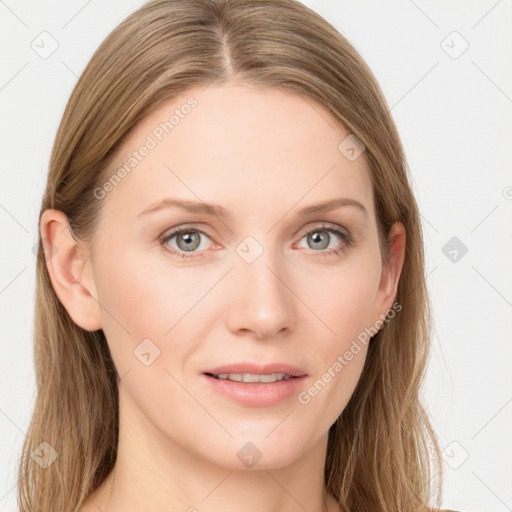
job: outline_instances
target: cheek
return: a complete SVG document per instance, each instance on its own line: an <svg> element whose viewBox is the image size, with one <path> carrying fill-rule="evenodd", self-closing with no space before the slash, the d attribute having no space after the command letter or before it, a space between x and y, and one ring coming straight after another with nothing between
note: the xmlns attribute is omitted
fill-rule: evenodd
<svg viewBox="0 0 512 512"><path fill-rule="evenodd" d="M180 268L178 264L168 264L163 257L150 257L149 252L117 252L109 246L109 258L98 267L97 287L102 307L102 320L113 358L128 399L132 400L148 419L169 435L195 450L198 438L212 441L218 435L202 407L190 396L199 396L200 388L195 391L193 376L186 371L187 363L193 365L194 353L201 353L201 341L210 338L214 325L228 308L237 308L230 298L237 285L232 276L219 283L226 270L223 264ZM290 287L298 297L293 299L296 317L297 351L301 352L305 361L311 362L312 378L308 405L294 399L296 425L303 425L302 429L286 424L264 443L269 443L269 452L275 444L285 454L312 442L334 422L349 400L358 381L365 359L366 350L363 346L352 360L341 366L338 358L350 350L352 341L368 325L376 292L376 272L357 258L329 273L324 267L308 264L290 273ZM275 427L276 422L272 419L272 426L240 422L238 417L232 419L226 414L223 421L231 431L246 435L245 431L253 426L255 438ZM223 444L217 442L218 451L210 452L221 459L227 456L222 451ZM177 415L175 411L187 411L187 415Z"/></svg>
<svg viewBox="0 0 512 512"><path fill-rule="evenodd" d="M340 267L340 271L332 274L319 281L311 281L309 285L310 292L306 301L313 311L324 322L326 338L330 338L329 347L340 349L361 331L368 327L373 315L379 282L378 275L378 266L373 264L366 265L361 261L356 264Z"/></svg>
<svg viewBox="0 0 512 512"><path fill-rule="evenodd" d="M218 277L210 271L208 275L198 269L181 269L177 266L166 265L164 257L157 259L148 255L152 251L115 252L115 247L110 247L109 258L105 258L95 271L104 332L107 338L114 361L120 375L140 365L137 354L144 353L157 354L154 365L171 369L176 367L177 362L184 363L187 353L193 351L199 337L195 333L201 332L201 322L209 302L207 297L203 298ZM192 332L190 325L195 326Z"/></svg>
<svg viewBox="0 0 512 512"><path fill-rule="evenodd" d="M317 408L318 414L325 414L326 423L333 422L347 404L357 384L365 363L370 335L368 334L378 287L378 265L370 265L358 264L340 272L326 280L321 293L319 287L313 288L314 293L310 294L307 303L323 322L315 321L318 325L315 345L317 354L313 387L309 388L300 403L305 404L314 402L313 408Z"/></svg>

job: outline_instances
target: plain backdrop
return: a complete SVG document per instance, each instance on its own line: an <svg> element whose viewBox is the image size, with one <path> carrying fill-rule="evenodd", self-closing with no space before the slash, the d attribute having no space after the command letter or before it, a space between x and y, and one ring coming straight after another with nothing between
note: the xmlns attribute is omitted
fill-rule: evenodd
<svg viewBox="0 0 512 512"><path fill-rule="evenodd" d="M504 512L512 509L512 342L512 178L511 167L512 117L511 0L452 1L398 0L391 1L311 0L303 2L331 22L358 50L374 72L384 92L404 144L425 230L428 284L434 309L433 347L423 390L424 401L440 438L446 472L443 507L470 512ZM56 0L50 1L0 0L0 138L1 174L0 201L0 318L1 324L0 393L0 510L16 511L16 472L21 446L30 419L35 396L32 342L37 221L52 143L66 103L76 80L99 43L124 17L144 3L136 0Z"/></svg>

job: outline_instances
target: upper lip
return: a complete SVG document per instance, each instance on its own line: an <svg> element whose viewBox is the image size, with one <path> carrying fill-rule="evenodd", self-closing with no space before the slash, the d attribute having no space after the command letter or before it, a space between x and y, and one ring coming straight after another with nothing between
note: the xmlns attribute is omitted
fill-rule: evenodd
<svg viewBox="0 0 512 512"><path fill-rule="evenodd" d="M259 364L247 362L242 362L238 363L233 363L209 369L202 373L216 375L234 373L248 373L262 375L267 374L280 373L296 377L304 376L308 374L301 369L285 363L277 363Z"/></svg>

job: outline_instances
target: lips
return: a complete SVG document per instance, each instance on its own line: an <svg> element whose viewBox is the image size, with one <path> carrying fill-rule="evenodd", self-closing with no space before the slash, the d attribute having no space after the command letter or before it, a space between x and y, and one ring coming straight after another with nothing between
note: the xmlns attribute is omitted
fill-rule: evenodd
<svg viewBox="0 0 512 512"><path fill-rule="evenodd" d="M255 407L271 407L287 401L298 394L303 388L308 375L303 369L284 363L278 363L260 364L244 362L245 363L235 363L211 368L203 372L201 376L204 383L212 390L219 394L244 406ZM254 380L258 376L258 383Z"/></svg>
<svg viewBox="0 0 512 512"><path fill-rule="evenodd" d="M253 363L233 363L209 369L203 372L206 375L214 377L227 374L246 374L260 375L281 374L292 377L300 377L308 375L305 371L297 367L284 363L269 363L264 365Z"/></svg>

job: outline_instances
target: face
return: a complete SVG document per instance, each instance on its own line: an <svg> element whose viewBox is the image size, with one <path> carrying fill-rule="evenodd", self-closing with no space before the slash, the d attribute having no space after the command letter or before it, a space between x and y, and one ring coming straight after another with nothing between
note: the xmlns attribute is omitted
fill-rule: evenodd
<svg viewBox="0 0 512 512"><path fill-rule="evenodd" d="M290 92L235 83L191 89L156 109L133 129L111 166L112 176L126 163L125 170L95 193L103 208L85 271L99 304L97 314L119 374L122 412L167 443L226 467L243 469L245 455L260 457L258 467L276 467L291 463L325 437L353 394L365 361L368 345L360 343L357 353L352 342L386 313L394 298L383 288L384 270L379 247L371 181L364 154L350 160L337 148L348 135L323 107ZM266 383L231 382L240 373L296 373L282 382ZM342 198L350 201L324 210L300 210ZM192 206L199 202L217 205L215 212ZM228 380L205 375L209 373L230 373ZM171 202L182 201L188 209Z"/></svg>

